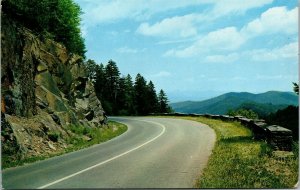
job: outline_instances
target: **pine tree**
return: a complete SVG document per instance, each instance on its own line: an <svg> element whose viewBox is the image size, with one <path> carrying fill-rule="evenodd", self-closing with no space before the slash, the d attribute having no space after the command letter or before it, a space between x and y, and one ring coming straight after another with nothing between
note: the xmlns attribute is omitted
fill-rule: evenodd
<svg viewBox="0 0 300 190"><path fill-rule="evenodd" d="M125 79L125 90L126 88L125 95L125 100L126 98L125 106L126 111L127 109L128 115L135 115L136 113L135 107L134 104L134 87L132 79L132 77L128 74Z"/></svg>
<svg viewBox="0 0 300 190"><path fill-rule="evenodd" d="M147 94L147 100L148 98L147 105L147 109L148 113L156 113L158 110L158 99L156 94L155 87L152 81L150 81L147 86L148 93Z"/></svg>
<svg viewBox="0 0 300 190"><path fill-rule="evenodd" d="M118 68L115 62L111 60L109 60L109 61L105 68L105 74L107 81L106 85L105 86L105 93L107 97L108 100L114 103L116 103L117 95L119 87L119 85L120 73Z"/></svg>
<svg viewBox="0 0 300 190"><path fill-rule="evenodd" d="M87 73L89 80L91 80L93 82L96 94L98 98L98 99L103 100L104 86L107 82L106 83L106 78L103 64L101 63L99 66L94 60L88 59L85 64L86 66Z"/></svg>
<svg viewBox="0 0 300 190"><path fill-rule="evenodd" d="M164 91L161 89L158 96L159 110L160 113L167 113L171 111L171 109L168 104L168 99Z"/></svg>
<svg viewBox="0 0 300 190"><path fill-rule="evenodd" d="M135 79L134 89L135 95L135 102L136 110L138 115L146 115L147 113L147 83L143 76L142 76L139 74L138 73Z"/></svg>
<svg viewBox="0 0 300 190"><path fill-rule="evenodd" d="M96 73L95 77L96 79L94 83L94 85L97 97L101 100L104 99L105 95L104 97L104 91L105 85L107 82L107 80L105 74L104 66L102 63L99 65L97 64L95 68L95 73Z"/></svg>

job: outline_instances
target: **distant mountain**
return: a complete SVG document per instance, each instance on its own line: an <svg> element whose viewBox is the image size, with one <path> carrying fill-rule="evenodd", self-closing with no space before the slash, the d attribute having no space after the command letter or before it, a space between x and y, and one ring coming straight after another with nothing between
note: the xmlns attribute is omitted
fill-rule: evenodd
<svg viewBox="0 0 300 190"><path fill-rule="evenodd" d="M240 108L246 108L261 112L263 114L274 112L278 110L286 107L289 105L298 105L298 96L291 92L268 91L264 93L259 94L255 94L246 92L232 92L221 95L207 100L201 101L187 101L175 103L171 103L172 108L177 112L190 113L199 113L222 114L226 114L230 110L234 110Z"/></svg>

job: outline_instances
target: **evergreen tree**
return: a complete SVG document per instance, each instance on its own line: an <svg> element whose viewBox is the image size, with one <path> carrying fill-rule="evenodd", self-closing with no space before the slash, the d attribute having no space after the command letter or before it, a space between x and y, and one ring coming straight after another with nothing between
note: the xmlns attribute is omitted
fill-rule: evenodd
<svg viewBox="0 0 300 190"><path fill-rule="evenodd" d="M171 112L171 109L168 104L168 99L164 91L161 89L158 95L159 111L159 113L167 113Z"/></svg>
<svg viewBox="0 0 300 190"><path fill-rule="evenodd" d="M106 78L103 64L102 63L99 65L93 60L90 59L85 62L88 78L93 82L96 94L98 98L98 99L103 100L104 86L105 83L106 85Z"/></svg>
<svg viewBox="0 0 300 190"><path fill-rule="evenodd" d="M118 92L117 101L115 106L116 112L119 115L128 115L128 113L126 107L126 88L125 77L121 77L119 80L119 87Z"/></svg>
<svg viewBox="0 0 300 190"><path fill-rule="evenodd" d="M104 99L104 92L105 84L107 83L107 79L106 78L103 64L102 63L99 65L97 64L95 68L96 74L95 76L96 80L94 83L94 85L97 97L101 100Z"/></svg>
<svg viewBox="0 0 300 190"><path fill-rule="evenodd" d="M134 86L133 84L132 77L128 74L125 79L125 90L126 88L125 95L125 108L127 111L129 116L130 115L135 115L136 113L136 112L134 104Z"/></svg>
<svg viewBox="0 0 300 190"><path fill-rule="evenodd" d="M138 115L146 115L147 113L147 83L143 76L142 76L139 74L138 73L135 79L134 89L135 95L135 102L136 110Z"/></svg>
<svg viewBox="0 0 300 190"><path fill-rule="evenodd" d="M148 89L147 96L147 100L148 98L147 105L147 109L148 113L156 113L158 110L158 100L155 89L154 85L152 81L150 81L147 86L147 91Z"/></svg>
<svg viewBox="0 0 300 190"><path fill-rule="evenodd" d="M294 92L298 95L299 95L299 84L298 84L294 82L293 83L294 87L293 88Z"/></svg>
<svg viewBox="0 0 300 190"><path fill-rule="evenodd" d="M105 86L105 95L107 96L107 100L112 101L110 102L116 103L116 101L118 93L119 85L120 73L118 68L115 62L111 60L109 60L109 61L105 68L105 75L107 82Z"/></svg>
<svg viewBox="0 0 300 190"><path fill-rule="evenodd" d="M120 73L118 68L115 62L111 60L108 63L105 67L101 64L97 64L94 60L88 60L85 64L89 79L93 81L97 97L101 100L104 109L108 115L146 115L150 113L166 112L170 112L170 108L168 105L168 100L166 95L163 90L160 91L158 99L156 92L155 87L152 81L147 82L141 74L137 74L134 84L132 78L129 74L125 77L125 76L120 77Z"/></svg>
<svg viewBox="0 0 300 190"><path fill-rule="evenodd" d="M96 79L96 73L97 73L96 69L97 65L95 61L90 59L88 59L85 63L86 68L87 72L88 78L95 83Z"/></svg>

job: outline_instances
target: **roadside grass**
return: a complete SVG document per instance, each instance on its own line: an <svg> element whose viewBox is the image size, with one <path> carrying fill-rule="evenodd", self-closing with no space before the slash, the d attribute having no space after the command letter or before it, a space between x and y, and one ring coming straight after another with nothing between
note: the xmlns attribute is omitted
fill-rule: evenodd
<svg viewBox="0 0 300 190"><path fill-rule="evenodd" d="M123 133L127 130L127 126L123 124L113 121L109 121L108 123L109 127L105 128L88 128L81 126L70 126L71 131L77 135L72 137L67 140L67 141L71 146L67 148L67 152L71 152L77 150L88 147L92 145L107 141ZM82 137L86 136L91 139L85 139Z"/></svg>
<svg viewBox="0 0 300 190"><path fill-rule="evenodd" d="M210 119L202 117L175 117L178 118L192 120L206 124L215 130L217 137L216 143L214 149L206 167L200 177L195 186L197 188L293 188L298 180L298 167L299 161L298 154L299 144L295 142L293 146L294 157L280 157L274 156L271 148L263 141L253 140L252 132L247 128L243 126L238 122L226 122L219 120Z"/></svg>
<svg viewBox="0 0 300 190"><path fill-rule="evenodd" d="M25 158L21 158L18 154L11 156L6 155L2 155L2 169L18 166L25 165L23 164L32 163L41 160L71 152L85 148L97 144L107 141L115 137L120 135L126 131L127 131L127 126L123 124L116 122L112 121L108 121L107 127L99 128L88 128L81 126L70 125L69 128L75 135L67 139L66 140L67 144L67 148L60 152L48 155L34 156ZM58 134L49 135L55 140L58 140L58 138L62 138Z"/></svg>

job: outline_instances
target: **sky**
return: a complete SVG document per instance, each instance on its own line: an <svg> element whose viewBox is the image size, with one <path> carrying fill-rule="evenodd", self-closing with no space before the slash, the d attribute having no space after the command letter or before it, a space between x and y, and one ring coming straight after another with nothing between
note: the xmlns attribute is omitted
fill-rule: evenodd
<svg viewBox="0 0 300 190"><path fill-rule="evenodd" d="M190 100L201 100L228 92L246 92L259 93L272 90L281 91L292 91L293 87L292 82L298 82L298 4L297 0L174 0L74 0L82 9L81 31L87 48L86 57L104 65L111 59L116 62L122 75L130 74L133 80L138 72L148 81L153 81L157 91L163 88L171 102Z"/></svg>

